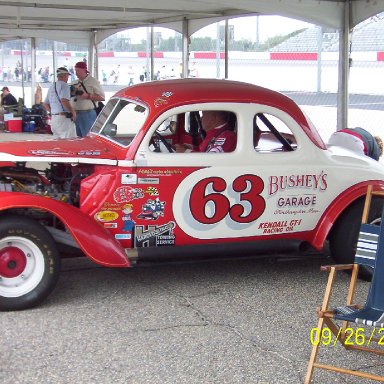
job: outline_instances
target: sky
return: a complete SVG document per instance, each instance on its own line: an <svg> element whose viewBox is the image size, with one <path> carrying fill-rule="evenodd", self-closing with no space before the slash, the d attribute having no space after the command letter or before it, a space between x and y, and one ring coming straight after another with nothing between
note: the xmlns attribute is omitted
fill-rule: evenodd
<svg viewBox="0 0 384 384"><path fill-rule="evenodd" d="M257 24L258 22L259 37L259 41L262 42L273 36L280 35L285 35L302 28L307 28L313 25L312 24L289 18L278 16L254 16L250 17L243 17L229 20L229 25L234 25L235 40L247 39L252 41L256 41L257 31ZM205 36L209 33L213 33L214 37L216 33L216 25L211 25L197 32L194 36L198 37Z"/></svg>
<svg viewBox="0 0 384 384"><path fill-rule="evenodd" d="M259 42L263 42L269 38L275 36L288 34L296 30L313 26L312 24L297 20L279 16L253 16L249 17L242 17L229 20L229 25L234 25L235 40L247 39L252 41L256 41L257 31L257 22L259 26ZM139 28L123 32L130 37L133 43L138 42L146 38L146 28ZM217 28L216 23L214 23L196 32L192 37L215 37ZM175 32L171 30L163 28L155 28L155 31L161 31L162 35L162 38L166 39L174 35Z"/></svg>

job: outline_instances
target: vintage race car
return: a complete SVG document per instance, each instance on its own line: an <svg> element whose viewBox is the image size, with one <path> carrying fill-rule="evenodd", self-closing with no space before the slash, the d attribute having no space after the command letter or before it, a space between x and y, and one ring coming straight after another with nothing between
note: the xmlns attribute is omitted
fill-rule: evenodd
<svg viewBox="0 0 384 384"><path fill-rule="evenodd" d="M327 243L336 262L352 262L361 217L363 200L368 184L374 184L376 190L384 190L384 168L378 162L337 147L327 148L309 119L291 99L279 93L250 84L221 80L186 79L143 83L119 91L109 100L86 138L9 143L0 143L0 310L26 309L41 302L54 288L59 276L61 257L77 249L96 263L110 267L128 267L146 260L189 257L196 255L216 256L271 255L275 252L310 247L320 251ZM205 134L200 115L205 111L231 111L231 129L236 135L236 148L229 152L198 152ZM374 201L370 221L380 220L382 203L380 199ZM190 151L174 152L177 144L189 145Z"/></svg>

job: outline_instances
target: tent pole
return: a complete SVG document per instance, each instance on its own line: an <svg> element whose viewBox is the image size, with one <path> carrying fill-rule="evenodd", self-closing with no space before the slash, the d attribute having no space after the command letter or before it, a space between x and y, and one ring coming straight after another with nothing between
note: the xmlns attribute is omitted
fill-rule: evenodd
<svg viewBox="0 0 384 384"><path fill-rule="evenodd" d="M349 95L348 84L350 61L349 54L350 34L351 8L350 0L344 3L343 25L340 32L339 43L339 70L337 104L337 131L348 126L348 113Z"/></svg>
<svg viewBox="0 0 384 384"><path fill-rule="evenodd" d="M189 29L188 20L184 18L182 22L182 76L183 78L187 78L188 76L189 60Z"/></svg>
<svg viewBox="0 0 384 384"><path fill-rule="evenodd" d="M36 70L36 38L32 37L31 40L31 105L32 107L35 103L35 92L36 78L35 74Z"/></svg>
<svg viewBox="0 0 384 384"><path fill-rule="evenodd" d="M155 79L154 66L154 28L155 27L151 26L150 31L150 66L151 80L153 80Z"/></svg>
<svg viewBox="0 0 384 384"><path fill-rule="evenodd" d="M228 54L229 50L229 28L228 19L226 19L225 22L224 44L225 64L225 70L224 68L225 75L225 79L228 79L229 69L229 60L228 62L229 56Z"/></svg>
<svg viewBox="0 0 384 384"><path fill-rule="evenodd" d="M24 67L24 57L23 53L24 45L24 40L20 40L21 46L21 72L20 70L22 85L22 93L23 105L25 105L25 95L24 80L24 76L25 72ZM19 112L21 112L20 110Z"/></svg>
<svg viewBox="0 0 384 384"><path fill-rule="evenodd" d="M93 77L98 77L98 72L95 72L95 31L92 31L90 38L88 49L88 55L89 53L88 60L89 60L88 65L88 69Z"/></svg>

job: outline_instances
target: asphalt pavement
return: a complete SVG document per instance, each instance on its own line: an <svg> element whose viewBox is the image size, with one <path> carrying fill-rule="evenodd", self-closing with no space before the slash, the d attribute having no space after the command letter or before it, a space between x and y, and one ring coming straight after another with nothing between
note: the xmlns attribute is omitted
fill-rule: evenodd
<svg viewBox="0 0 384 384"><path fill-rule="evenodd" d="M0 379L2 384L31 383L106 383L153 384L250 383L270 384L303 383L311 348L310 330L317 325L315 308L320 305L327 275L319 271L319 266L329 261L324 256L312 256L305 260L280 260L274 261L250 259L208 262L155 265L130 269L116 269L100 267L84 259L68 259L63 261L63 269L57 288L40 307L25 311L0 313L1 342L0 347ZM356 368L365 367L368 371L384 376L383 360L379 357L344 351L339 345L322 347L320 359ZM317 370L315 374L315 383L324 384L333 383L366 384L370 381ZM343 300L348 276L342 273L336 283L335 292L336 302ZM362 282L357 296L362 298L367 291L368 283Z"/></svg>

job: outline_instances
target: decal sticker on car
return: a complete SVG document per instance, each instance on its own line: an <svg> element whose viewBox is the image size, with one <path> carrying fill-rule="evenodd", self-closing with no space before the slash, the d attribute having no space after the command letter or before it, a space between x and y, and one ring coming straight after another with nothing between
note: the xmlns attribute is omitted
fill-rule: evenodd
<svg viewBox="0 0 384 384"><path fill-rule="evenodd" d="M134 239L135 247L165 246L175 244L175 237L173 232L176 225L173 221L160 226L154 225L150 225L146 226L142 225L135 225L135 237Z"/></svg>
<svg viewBox="0 0 384 384"><path fill-rule="evenodd" d="M140 174L144 174L150 177L168 176L179 175L177 174L182 174L182 170L178 169L139 169L138 172Z"/></svg>
<svg viewBox="0 0 384 384"><path fill-rule="evenodd" d="M280 207L302 207L315 206L316 202L317 196L313 194L310 194L306 195L294 195L283 197L279 197L277 201L277 206Z"/></svg>
<svg viewBox="0 0 384 384"><path fill-rule="evenodd" d="M147 187L145 191L145 193L151 196L158 196L159 194L157 187Z"/></svg>
<svg viewBox="0 0 384 384"><path fill-rule="evenodd" d="M133 230L135 222L132 217L133 207L133 205L131 204L125 204L122 209L123 217L122 215L123 225L122 231L131 232Z"/></svg>
<svg viewBox="0 0 384 384"><path fill-rule="evenodd" d="M275 194L280 191L283 191L287 189L308 189L320 191L324 191L328 189L327 177L328 175L322 171L320 174L301 174L285 176L270 176L269 179L268 193L270 196Z"/></svg>
<svg viewBox="0 0 384 384"><path fill-rule="evenodd" d="M155 107L159 107L159 106L168 104L168 100L164 99L166 98L159 97L154 100L154 105Z"/></svg>
<svg viewBox="0 0 384 384"><path fill-rule="evenodd" d="M121 187L117 188L113 195L114 199L114 201L118 203L122 203L131 202L132 200L144 197L143 189L139 188L134 188L126 186L127 187Z"/></svg>
<svg viewBox="0 0 384 384"><path fill-rule="evenodd" d="M141 184L159 184L159 178L153 178L147 177L149 178L138 178L138 183Z"/></svg>
<svg viewBox="0 0 384 384"><path fill-rule="evenodd" d="M44 150L32 149L27 152L33 155L44 156L61 156L74 155L74 152L70 151L58 150Z"/></svg>
<svg viewBox="0 0 384 384"><path fill-rule="evenodd" d="M113 211L100 211L96 213L94 217L97 221L103 222L107 222L114 221L119 217L119 214L117 212Z"/></svg>
<svg viewBox="0 0 384 384"><path fill-rule="evenodd" d="M131 235L130 233L128 234L115 234L115 239L120 240L127 240L131 239Z"/></svg>
<svg viewBox="0 0 384 384"><path fill-rule="evenodd" d="M104 228L109 229L116 229L118 226L118 224L116 223L104 223Z"/></svg>
<svg viewBox="0 0 384 384"><path fill-rule="evenodd" d="M121 184L125 185L128 184L137 184L137 175L135 174L122 174L121 177Z"/></svg>
<svg viewBox="0 0 384 384"><path fill-rule="evenodd" d="M269 234L276 233L289 232L294 231L295 227L300 225L302 221L302 219L296 220L298 219L295 219L291 220L279 221L265 222L261 222L258 227L259 229L263 229L263 234Z"/></svg>
<svg viewBox="0 0 384 384"><path fill-rule="evenodd" d="M101 151L97 150L82 150L77 153L77 155L82 156L99 156L101 155Z"/></svg>
<svg viewBox="0 0 384 384"><path fill-rule="evenodd" d="M149 220L156 220L160 217L164 217L165 201L161 201L157 198L153 200L149 199L142 205L142 209L141 213L136 217L139 218Z"/></svg>

